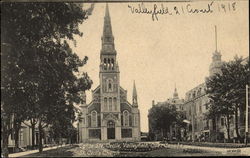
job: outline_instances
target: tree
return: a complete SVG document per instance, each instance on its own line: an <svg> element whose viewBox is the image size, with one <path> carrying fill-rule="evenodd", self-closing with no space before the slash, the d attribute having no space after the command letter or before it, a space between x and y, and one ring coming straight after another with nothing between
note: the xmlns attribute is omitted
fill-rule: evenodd
<svg viewBox="0 0 250 158"><path fill-rule="evenodd" d="M221 74L216 74L208 79L206 82L207 86L207 91L208 95L211 100L210 105L208 117L213 118L217 117L222 116L226 117L227 122L226 120L227 132L230 140L230 120L233 114L235 118L235 128L238 140L243 140L239 132L238 115L239 110L242 115L245 110L245 85L247 84L249 77L249 61L246 65L242 63L243 59L235 56L234 60L228 62L223 64L221 68Z"/></svg>
<svg viewBox="0 0 250 158"><path fill-rule="evenodd" d="M78 103L81 99L79 95L80 91L84 91L90 88L92 82L86 73L80 73L79 68L85 65L87 61L87 57L81 59L69 48L68 40L74 41L74 35L83 36L78 27L91 13L93 6L87 11L82 9L82 4L72 3L2 3L1 22L1 68L2 74L1 91L3 110L6 115L5 120L10 120L11 115L15 114L19 122L25 120L33 120L38 123L40 136L40 151L42 151L42 146L41 142L42 136L42 129L52 122L56 118L54 114L61 110L65 110L71 113L73 104ZM4 130L5 132L3 139L6 140L4 146L6 149L8 141L9 130ZM5 158L9 155L5 153ZM25 117L18 117L22 115Z"/></svg>
<svg viewBox="0 0 250 158"><path fill-rule="evenodd" d="M182 140L181 133L181 129L184 129L184 138L186 135L186 129L187 125L184 121L186 118L185 112L183 111L177 111L176 120L175 125L176 123L177 129L178 134L177 132L177 138L178 140Z"/></svg>
<svg viewBox="0 0 250 158"><path fill-rule="evenodd" d="M71 119L61 117L60 121L59 119L58 119L52 123L49 129L49 133L50 137L51 138L57 142L59 145L60 140L63 138L67 138L68 142L72 144L74 142L76 142L76 137L77 131L75 127L73 126L72 121Z"/></svg>
<svg viewBox="0 0 250 158"><path fill-rule="evenodd" d="M169 132L170 128L170 126L177 122L179 122L178 120L179 116L178 112L177 112L175 107L173 107L168 103L164 103L164 104L153 106L149 111L148 117L149 119L149 123L152 131L151 132L150 130L150 135L154 135L156 133L153 132L157 131L161 131L163 137L166 137L167 132ZM151 134L151 133L155 133L153 134Z"/></svg>

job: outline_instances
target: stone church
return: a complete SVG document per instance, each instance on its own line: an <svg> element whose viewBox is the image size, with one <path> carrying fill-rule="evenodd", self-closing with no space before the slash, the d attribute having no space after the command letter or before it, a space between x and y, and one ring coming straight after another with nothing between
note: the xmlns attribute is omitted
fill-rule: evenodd
<svg viewBox="0 0 250 158"><path fill-rule="evenodd" d="M104 20L103 34L101 39L102 41L102 47L100 53L100 67L99 73L100 85L92 91L92 96L93 100L88 104L84 104L80 106L82 113L81 120L79 123L79 138L80 142L84 142L111 141L140 141L140 113L138 108L136 87L134 81L133 89L132 104L128 102L127 97L127 91L120 86L120 73L118 63L116 59L117 55L115 48L110 16L109 11L108 5L106 5L106 8ZM82 97L86 97L85 95Z"/></svg>

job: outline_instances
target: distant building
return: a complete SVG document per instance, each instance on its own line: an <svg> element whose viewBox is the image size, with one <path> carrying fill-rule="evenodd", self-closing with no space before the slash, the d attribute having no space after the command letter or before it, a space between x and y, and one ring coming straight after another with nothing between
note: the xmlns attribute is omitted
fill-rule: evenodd
<svg viewBox="0 0 250 158"><path fill-rule="evenodd" d="M102 40L102 47L100 55L100 59L101 59L99 76L100 80L100 85L96 89L92 91L92 96L93 100L88 104L81 105L82 112L81 121L79 124L79 138L80 142L93 141L93 142L102 141L139 141L141 136L140 129L140 113L138 108L137 95L136 87L134 82L132 104L127 101L127 91L123 89L120 85L120 73L118 63L116 59L117 54L115 48L114 42L114 38L112 32L111 21L108 6L106 6L106 11L104 19L104 24Z"/></svg>
<svg viewBox="0 0 250 158"><path fill-rule="evenodd" d="M215 141L220 134L223 138L219 138L224 140L224 135L219 132L218 129L221 129L221 127L215 127L216 123L214 122L217 122L217 126L224 126L223 122L222 124L218 124L219 120L211 120L207 119L206 115L208 111L209 107L209 99L206 93L206 86L205 82L204 82L195 87L187 92L186 91L185 102L185 108L187 119L191 122L188 126L188 136L189 140L198 141ZM212 57L212 61L209 67L209 77L210 77L216 74L220 74L221 72L221 67L223 63L221 59L221 54L216 48L215 52L214 52Z"/></svg>
<svg viewBox="0 0 250 158"><path fill-rule="evenodd" d="M157 103L156 105L154 99L152 102L152 106L156 106L165 105L175 107L177 111L183 111L185 110L183 106L184 100L185 99L180 99L178 95L177 88L175 88L173 95L173 97L172 98L168 98L166 101L162 102L157 102Z"/></svg>
<svg viewBox="0 0 250 158"><path fill-rule="evenodd" d="M188 129L188 136L189 140L198 141L211 141L213 142L218 141L222 142L229 138L228 137L226 126L226 118L221 116L213 119L207 119L206 115L209 109L209 98L206 92L206 86L205 82L186 92L184 107L186 112L187 119L191 123L187 125ZM217 47L212 57L212 62L209 68L209 76L208 78L216 74L221 74L221 67L223 63L221 59L221 53L217 51ZM233 115L230 121L230 137L231 139L236 137L235 126L235 118ZM243 120L244 114L239 114L239 125L240 133L244 134L245 125ZM249 63L249 57L243 60L243 64Z"/></svg>
<svg viewBox="0 0 250 158"><path fill-rule="evenodd" d="M205 83L203 83L199 85L186 93L185 104L185 108L187 120L191 121L190 122L190 124L188 126L188 140L195 140L199 139L202 134L204 135L206 139L209 139L210 134L209 125L209 119L208 121L205 115L208 110L208 105L209 99L206 94L205 91L205 87L206 89Z"/></svg>
<svg viewBox="0 0 250 158"><path fill-rule="evenodd" d="M181 111L185 112L184 103L184 99L180 99L178 95L177 89L176 86L172 98L168 98L167 100L163 102L158 102L156 105L154 99L152 102L152 106L169 106L175 108L176 108L177 111ZM162 132L161 131L157 131L151 127L151 118L148 118L149 126L149 138L152 134L154 135L152 139L152 135L151 138L151 140L162 140L163 138ZM173 140L171 139L176 139L178 134L181 134L180 128L178 128L174 123L174 125L170 127L170 130L168 134L168 139Z"/></svg>
<svg viewBox="0 0 250 158"><path fill-rule="evenodd" d="M19 148L24 148L31 147L32 145L32 131L31 127L25 125L30 123L27 121L24 122L27 124L22 123L18 135L18 140ZM15 145L15 141L14 132L13 130L9 136L8 141L8 147L10 151L14 150ZM42 143L45 144L50 144L52 141L48 134L48 128L44 128L44 137L42 139ZM39 142L39 134L38 125L35 126L34 141L34 145L37 146L38 146ZM9 122L12 124L13 124L13 121ZM1 140L1 145L2 143L2 138Z"/></svg>

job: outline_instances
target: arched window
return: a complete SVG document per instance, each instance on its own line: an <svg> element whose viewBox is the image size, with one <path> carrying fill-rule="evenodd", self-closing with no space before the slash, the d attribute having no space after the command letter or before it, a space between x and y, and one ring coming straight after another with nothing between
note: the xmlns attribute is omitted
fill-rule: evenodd
<svg viewBox="0 0 250 158"><path fill-rule="evenodd" d="M108 71L110 68L110 64L111 66L110 60L108 57Z"/></svg>
<svg viewBox="0 0 250 158"><path fill-rule="evenodd" d="M108 92L112 92L113 90L113 84L111 79L108 79L107 82L107 90Z"/></svg>
<svg viewBox="0 0 250 158"><path fill-rule="evenodd" d="M115 128L115 122L111 120L109 122L108 120L107 127L110 128Z"/></svg>
<svg viewBox="0 0 250 158"><path fill-rule="evenodd" d="M91 127L97 127L97 112L96 111L92 111L91 114Z"/></svg>
<svg viewBox="0 0 250 158"><path fill-rule="evenodd" d="M196 91L194 91L193 94L193 98L197 97L196 96Z"/></svg>
<svg viewBox="0 0 250 158"><path fill-rule="evenodd" d="M109 81L108 86L109 90L113 89L112 88L112 85L111 81Z"/></svg>
<svg viewBox="0 0 250 158"><path fill-rule="evenodd" d="M104 60L104 70L107 70L107 62L105 57Z"/></svg>
<svg viewBox="0 0 250 158"><path fill-rule="evenodd" d="M104 98L104 110L107 110L107 98Z"/></svg>
<svg viewBox="0 0 250 158"><path fill-rule="evenodd" d="M109 98L109 111L112 111L112 98Z"/></svg>
<svg viewBox="0 0 250 158"><path fill-rule="evenodd" d="M123 113L123 122L124 120L123 124L125 127L129 126L129 113L126 109Z"/></svg>
<svg viewBox="0 0 250 158"><path fill-rule="evenodd" d="M114 59L112 57L111 61L111 65L113 66L111 66L113 71L114 69Z"/></svg>
<svg viewBox="0 0 250 158"><path fill-rule="evenodd" d="M117 101L116 96L113 101L114 109L116 112L117 108Z"/></svg>

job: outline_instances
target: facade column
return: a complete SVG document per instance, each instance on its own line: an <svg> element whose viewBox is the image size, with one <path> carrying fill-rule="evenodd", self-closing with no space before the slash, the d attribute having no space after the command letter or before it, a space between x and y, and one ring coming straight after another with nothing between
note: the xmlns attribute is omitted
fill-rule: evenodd
<svg viewBox="0 0 250 158"><path fill-rule="evenodd" d="M88 134L89 136L88 129L85 127L83 127L82 130L82 141L87 141L88 139Z"/></svg>
<svg viewBox="0 0 250 158"><path fill-rule="evenodd" d="M116 128L115 126L115 139L117 140L121 140L121 126L117 126Z"/></svg>
<svg viewBox="0 0 250 158"><path fill-rule="evenodd" d="M107 127L103 126L101 128L101 140L107 140Z"/></svg>

